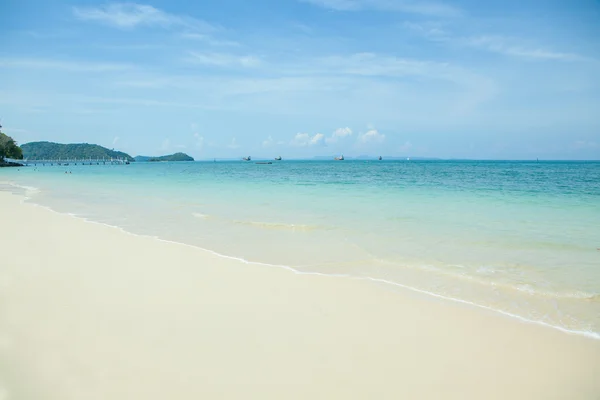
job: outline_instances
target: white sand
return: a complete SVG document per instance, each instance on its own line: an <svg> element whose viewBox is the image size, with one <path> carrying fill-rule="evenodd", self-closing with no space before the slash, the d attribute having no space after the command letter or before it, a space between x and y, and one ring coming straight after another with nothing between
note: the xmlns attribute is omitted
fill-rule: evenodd
<svg viewBox="0 0 600 400"><path fill-rule="evenodd" d="M23 198L0 192L0 399L114 400L129 399L600 399L600 341L568 334L482 310L372 283L353 279L300 275L281 269L246 264L212 255L199 249L127 234L117 229L90 223L20 202Z"/></svg>

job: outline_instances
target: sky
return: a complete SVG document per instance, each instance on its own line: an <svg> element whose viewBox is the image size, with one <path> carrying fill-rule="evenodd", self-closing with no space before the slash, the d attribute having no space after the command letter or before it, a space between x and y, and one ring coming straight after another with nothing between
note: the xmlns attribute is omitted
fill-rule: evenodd
<svg viewBox="0 0 600 400"><path fill-rule="evenodd" d="M0 5L0 115L3 131L22 143L43 140L65 143L95 143L134 155L159 155L182 151L198 159L258 157L310 158L314 156L357 155L490 159L600 159L600 2L596 0L413 1L409 0L220 0L216 1L142 0L138 3L101 2L88 0L1 0Z"/></svg>

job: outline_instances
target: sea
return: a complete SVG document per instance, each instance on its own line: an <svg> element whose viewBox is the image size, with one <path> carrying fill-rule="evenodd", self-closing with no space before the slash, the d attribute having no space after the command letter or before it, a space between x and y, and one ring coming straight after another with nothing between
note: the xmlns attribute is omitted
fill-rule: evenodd
<svg viewBox="0 0 600 400"><path fill-rule="evenodd" d="M0 190L26 195L27 201L87 220L115 226L128 232L196 246L222 255L269 266L290 268L299 273L312 273L373 281L389 289L407 289L450 301L470 304L512 317L600 340L600 162L453 161L385 160L342 160L338 161L286 160L263 164L240 161L180 162L140 162L127 165L102 165L36 166L0 169ZM173 273L177 273L177 260L173 260Z"/></svg>

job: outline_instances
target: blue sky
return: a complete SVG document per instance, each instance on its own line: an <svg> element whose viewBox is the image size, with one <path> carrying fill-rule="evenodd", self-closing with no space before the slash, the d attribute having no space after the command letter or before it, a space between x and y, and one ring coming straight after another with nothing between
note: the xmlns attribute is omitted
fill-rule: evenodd
<svg viewBox="0 0 600 400"><path fill-rule="evenodd" d="M550 1L274 0L167 1L161 0L133 3L43 0L3 0L0 4L0 116L5 131L21 143L38 140L96 143L133 154L152 155L183 151L197 158L252 156L307 157L336 154L518 159L600 159L600 4L597 0Z"/></svg>

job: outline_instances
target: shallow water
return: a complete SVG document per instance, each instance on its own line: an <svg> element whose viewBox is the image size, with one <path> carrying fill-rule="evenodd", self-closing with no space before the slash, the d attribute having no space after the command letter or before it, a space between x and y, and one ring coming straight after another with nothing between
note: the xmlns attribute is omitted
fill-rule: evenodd
<svg viewBox="0 0 600 400"><path fill-rule="evenodd" d="M600 162L404 161L283 161L267 165L239 162L140 163L123 166L43 166L0 170L0 180L37 189L28 191L29 201L138 233L195 245L228 255L265 263L291 266L299 270L374 278L465 301L528 319L583 333L600 334Z"/></svg>

